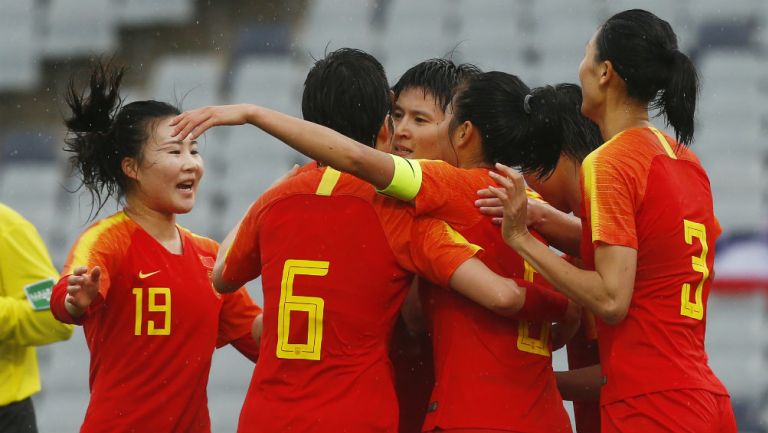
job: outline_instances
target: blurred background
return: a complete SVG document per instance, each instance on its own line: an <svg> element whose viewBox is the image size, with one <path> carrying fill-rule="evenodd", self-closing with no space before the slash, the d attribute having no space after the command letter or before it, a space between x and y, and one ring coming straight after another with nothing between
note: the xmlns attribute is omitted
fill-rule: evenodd
<svg viewBox="0 0 768 433"><path fill-rule="evenodd" d="M0 0L0 200L22 213L38 227L59 270L76 236L86 228L91 211L89 196L70 192L79 186L69 173L63 148L63 90L73 73L82 81L95 58L110 58L129 67L122 94L127 100L156 99L178 104L184 109L213 104L251 102L299 116L303 78L315 58L341 46L367 50L382 61L392 84L408 67L428 58L450 55L455 61L475 63L485 70L501 70L519 75L529 86L578 81L577 70L587 42L599 24L614 12L639 6L669 21L678 34L681 50L693 56L703 82L694 147L710 175L718 217L725 230L718 244L715 286L709 303L707 345L713 368L730 389L741 432L768 432L768 350L766 296L768 289L768 103L768 3L764 0L421 0L295 0L276 1L214 0ZM201 143L207 171L195 210L181 219L181 225L220 241L250 204L271 182L304 158L253 127L211 130ZM78 431L88 400L88 352L80 329L71 341L39 349L43 390L35 399L41 433ZM253 366L235 351L227 348L216 353L208 392L214 432L233 432ZM97 217L113 214L117 206L110 202ZM262 300L258 281L249 288L255 299ZM563 353L555 355L556 368L565 369Z"/></svg>

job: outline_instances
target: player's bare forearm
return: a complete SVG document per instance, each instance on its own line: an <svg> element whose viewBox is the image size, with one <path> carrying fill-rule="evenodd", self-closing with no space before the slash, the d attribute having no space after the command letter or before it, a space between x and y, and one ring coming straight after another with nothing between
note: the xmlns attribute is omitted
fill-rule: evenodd
<svg viewBox="0 0 768 433"><path fill-rule="evenodd" d="M373 148L360 143L329 128L262 107L253 106L249 112L248 121L307 156L341 171L347 172L368 182L380 189L386 188L391 182L394 172L394 164L388 154L378 151Z"/></svg>
<svg viewBox="0 0 768 433"><path fill-rule="evenodd" d="M563 212L551 206L544 204L539 204L541 207L541 217L532 223L531 228L535 230L548 240L551 245L561 251L573 257L580 257L580 245L582 230L582 225L581 220L577 217Z"/></svg>
<svg viewBox="0 0 768 433"><path fill-rule="evenodd" d="M527 198L523 176L510 168L497 163L496 167L500 173L489 172L489 174L502 188L489 187L490 191L500 200L503 206L504 220L502 224L502 233L506 243L514 249L559 291L594 313L609 324L616 324L623 320L628 310L633 290L637 260L637 250L625 246L605 245L598 246L595 251L595 271L582 270L563 260L554 251L530 234L527 227Z"/></svg>
<svg viewBox="0 0 768 433"><path fill-rule="evenodd" d="M548 247L530 234L526 234L515 239L511 246L560 292L594 313L609 324L619 323L625 317L631 298L634 281L636 258L636 250L627 247L611 246L598 247L596 253L596 271L582 270L563 260Z"/></svg>
<svg viewBox="0 0 768 433"><path fill-rule="evenodd" d="M563 399L569 401L595 401L599 400L600 390L605 381L601 371L600 364L573 370L555 372L556 380L558 387Z"/></svg>
<svg viewBox="0 0 768 433"><path fill-rule="evenodd" d="M176 136L196 138L212 127L224 125L241 125L247 123L254 125L307 156L321 163L356 176L372 184L379 189L385 189L390 183L394 173L394 164L389 155L357 142L329 128L272 110L259 106L247 104L203 107L183 113L171 120L170 125L174 128L172 134Z"/></svg>
<svg viewBox="0 0 768 433"><path fill-rule="evenodd" d="M523 291L513 280L504 278L490 270L483 262L476 258L471 258L458 267L450 279L450 287L470 299L499 315L506 317L513 317L520 311L525 301L525 296Z"/></svg>
<svg viewBox="0 0 768 433"><path fill-rule="evenodd" d="M217 292L222 293L231 293L237 290L244 285L246 281L239 282L235 281L230 281L224 277L224 273L226 266L226 260L228 252L233 242L239 228L240 224L239 222L229 233L221 244L219 248L213 271L211 276L213 285Z"/></svg>

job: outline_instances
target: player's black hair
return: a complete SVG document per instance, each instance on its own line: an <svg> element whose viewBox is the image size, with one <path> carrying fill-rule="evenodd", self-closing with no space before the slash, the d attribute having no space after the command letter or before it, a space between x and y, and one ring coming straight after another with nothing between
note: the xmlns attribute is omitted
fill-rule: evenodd
<svg viewBox="0 0 768 433"><path fill-rule="evenodd" d="M554 86L555 90L564 98L564 102L563 109L573 110L571 114L562 117L565 124L564 136L561 152L571 159L579 163L583 161L585 157L603 143L603 139L599 127L595 123L585 116L581 115L582 93L580 86L569 83L561 83Z"/></svg>
<svg viewBox="0 0 768 433"><path fill-rule="evenodd" d="M687 146L693 141L694 129L694 115L697 96L699 89L699 81L696 69L690 58L679 50L676 35L668 22L645 10L634 9L618 13L609 18L599 29L596 38L597 61L610 61L617 73L626 83L628 96L641 102L650 104L650 109L657 109L666 117L666 121L675 131L678 142Z"/></svg>
<svg viewBox="0 0 768 433"><path fill-rule="evenodd" d="M317 60L305 79L302 101L302 112L304 119L330 128L357 141L374 147L377 135L391 106L388 83L383 66L371 55L361 50L349 48L342 48L327 54L323 59Z"/></svg>
<svg viewBox="0 0 768 433"><path fill-rule="evenodd" d="M84 187L90 192L92 200L92 216L95 216L111 196L120 201L124 197L128 184L128 178L122 169L121 163L124 158L129 157L141 161L144 145L150 136L150 123L156 120L181 114L177 108L166 103L150 100L133 102L123 106L119 91L125 68L113 68L109 65L98 61L91 72L88 95L78 89L74 82L74 77L70 80L65 96L65 100L71 111L71 116L65 119L65 124L68 130L64 150L72 153L69 160L74 170L79 173L81 183L78 189Z"/></svg>
<svg viewBox="0 0 768 433"><path fill-rule="evenodd" d="M547 86L531 89L516 76L504 72L492 71L474 76L459 88L453 103L454 114L450 128L451 132L468 120L480 132L485 163L492 164L498 162L519 168L524 172L546 177L555 169L561 153L563 143L582 120L580 110L576 110L568 97L551 86Z"/></svg>
<svg viewBox="0 0 768 433"><path fill-rule="evenodd" d="M477 66L468 63L456 64L451 59L439 58L424 61L412 67L406 71L392 88L396 101L403 91L411 89L421 89L425 95L431 95L444 112L452 99L457 88L467 79L482 72Z"/></svg>

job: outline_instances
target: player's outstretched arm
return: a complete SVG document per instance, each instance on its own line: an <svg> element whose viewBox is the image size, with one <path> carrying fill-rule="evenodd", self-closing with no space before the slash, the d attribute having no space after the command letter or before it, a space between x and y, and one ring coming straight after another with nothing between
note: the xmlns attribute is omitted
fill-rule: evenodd
<svg viewBox="0 0 768 433"><path fill-rule="evenodd" d="M207 130L215 126L252 124L280 140L303 154L335 169L349 173L370 183L379 189L384 189L389 186L394 175L395 165L390 155L355 141L329 128L256 105L240 104L239 105L209 106L185 112L173 119L170 124L173 128L173 136L197 138Z"/></svg>
<svg viewBox="0 0 768 433"><path fill-rule="evenodd" d="M608 245L598 246L595 252L595 271L581 270L562 259L528 232L526 224L526 212L527 202L523 177L508 167L497 163L497 168L503 175L490 172L491 176L503 187L488 187L502 202L504 209L504 220L502 226L502 231L505 242L513 248L543 276L554 285L556 289L594 313L610 324L616 324L622 321L627 313L633 290L637 260L637 250L628 247Z"/></svg>
<svg viewBox="0 0 768 433"><path fill-rule="evenodd" d="M96 266L89 271L87 267L83 266L74 269L73 274L67 277L66 282L67 284L64 305L68 313L74 318L81 317L97 296L99 291L101 271L100 267Z"/></svg>

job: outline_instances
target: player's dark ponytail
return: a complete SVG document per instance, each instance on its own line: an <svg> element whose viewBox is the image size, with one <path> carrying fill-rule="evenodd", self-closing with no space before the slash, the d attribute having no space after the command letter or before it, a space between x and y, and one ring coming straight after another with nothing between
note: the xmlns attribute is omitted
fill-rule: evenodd
<svg viewBox="0 0 768 433"><path fill-rule="evenodd" d="M524 172L546 177L556 168L567 132L574 130L582 119L579 110L568 97L550 85L532 90L517 77L503 72L494 71L480 74L469 79L459 90L454 103L454 116L451 129L466 121L470 121L481 133L485 163L492 164L498 162L517 168Z"/></svg>
<svg viewBox="0 0 768 433"><path fill-rule="evenodd" d="M677 138L681 144L688 145L693 141L694 129L694 116L699 85L698 75L695 66L689 57L675 49L673 55L674 59L672 63L669 79L658 100L654 105L664 114L668 122L676 132Z"/></svg>
<svg viewBox="0 0 768 433"><path fill-rule="evenodd" d="M694 116L699 84L698 74L690 59L678 50L677 38L669 23L644 10L635 9L618 13L607 20L601 27L596 38L597 61L610 61L617 73L626 83L628 95L641 102L650 104L650 108L657 108L666 117L666 121L675 131L678 142L684 145L690 145L694 135Z"/></svg>
<svg viewBox="0 0 768 433"><path fill-rule="evenodd" d="M141 161L143 146L150 134L148 126L152 120L180 114L178 109L166 103L154 101L140 101L122 106L119 89L126 68L115 69L98 62L91 72L87 95L76 87L71 79L65 95L65 100L71 111L71 116L65 119L65 124L68 130L64 150L71 153L70 162L75 171L79 173L82 187L86 188L91 195L95 216L111 196L119 200L125 195L128 184L128 178L124 173L121 165L124 158L129 157Z"/></svg>

